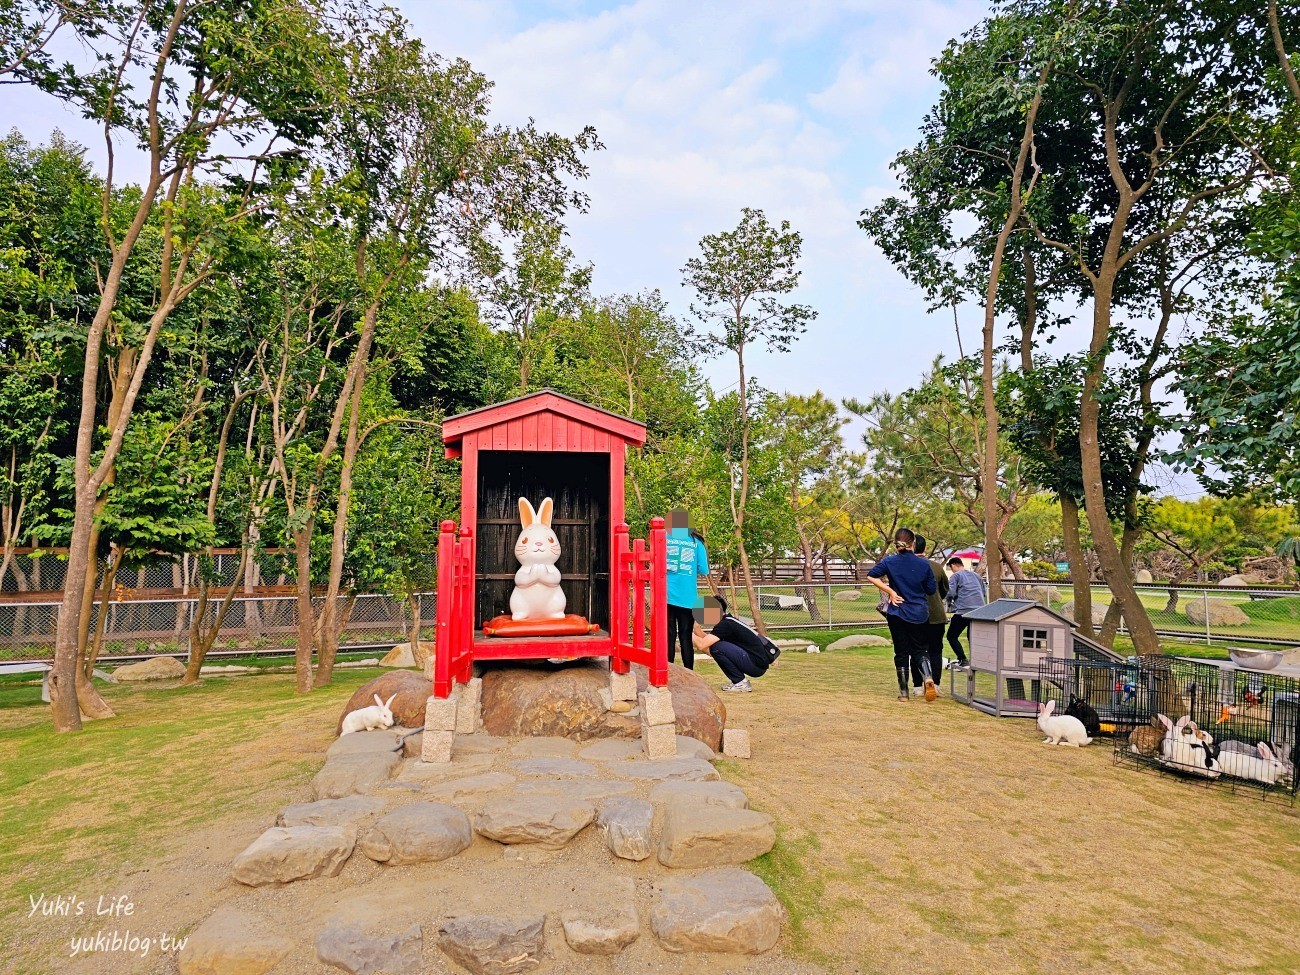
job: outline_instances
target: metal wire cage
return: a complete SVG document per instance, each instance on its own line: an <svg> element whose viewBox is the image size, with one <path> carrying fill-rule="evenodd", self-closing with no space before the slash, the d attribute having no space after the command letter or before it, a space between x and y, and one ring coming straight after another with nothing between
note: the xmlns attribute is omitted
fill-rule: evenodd
<svg viewBox="0 0 1300 975"><path fill-rule="evenodd" d="M1298 784L1295 767L1300 754L1300 677L1238 667L1229 661L1205 661L1163 656L1133 658L1131 731L1115 738L1115 761L1119 764L1175 776L1192 784L1244 793L1294 806Z"/></svg>
<svg viewBox="0 0 1300 975"><path fill-rule="evenodd" d="M1056 701L1056 713L1073 715L1082 719L1092 735L1127 740L1128 733L1135 727L1149 720L1138 692L1139 665L1135 658L1125 661L1049 657L1040 662L1038 679L1034 684L1034 699L1040 707L1050 701Z"/></svg>

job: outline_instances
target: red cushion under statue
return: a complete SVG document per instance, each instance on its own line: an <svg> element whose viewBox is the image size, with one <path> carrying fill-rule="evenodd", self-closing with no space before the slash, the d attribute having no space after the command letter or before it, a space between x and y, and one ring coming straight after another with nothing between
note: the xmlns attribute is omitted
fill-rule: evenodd
<svg viewBox="0 0 1300 975"><path fill-rule="evenodd" d="M563 618L515 620L509 615L500 615L484 623L483 628L484 635L502 637L587 635L598 630L598 625L590 623L586 618L573 614L566 614Z"/></svg>

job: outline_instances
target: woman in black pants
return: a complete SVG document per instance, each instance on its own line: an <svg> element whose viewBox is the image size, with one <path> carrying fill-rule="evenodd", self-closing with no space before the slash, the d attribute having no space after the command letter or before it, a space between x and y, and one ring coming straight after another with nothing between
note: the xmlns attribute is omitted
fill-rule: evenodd
<svg viewBox="0 0 1300 975"><path fill-rule="evenodd" d="M670 513L670 528L666 541L667 569L667 647L669 663L676 661L676 647L681 646L682 666L693 670L694 650L692 640L695 607L699 604L698 579L708 575L709 567L703 536L689 526L689 519L685 511L675 510Z"/></svg>
<svg viewBox="0 0 1300 975"><path fill-rule="evenodd" d="M749 677L761 677L776 660L781 651L772 642L726 612L726 603L719 597L706 597L704 607L697 621L694 633L695 647L711 655L729 682L720 689L729 692L752 692ZM706 634L699 624L711 625L712 631Z"/></svg>

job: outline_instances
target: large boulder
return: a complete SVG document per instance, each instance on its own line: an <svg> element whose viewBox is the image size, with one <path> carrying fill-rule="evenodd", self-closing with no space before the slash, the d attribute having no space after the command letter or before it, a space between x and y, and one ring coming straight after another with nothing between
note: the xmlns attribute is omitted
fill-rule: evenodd
<svg viewBox="0 0 1300 975"><path fill-rule="evenodd" d="M605 738L639 738L641 733L639 717L609 711L600 693L608 690L609 672L604 661L590 660L561 666L525 663L488 666L483 674L482 707L484 730L494 736L552 736L582 740ZM678 733L692 737L717 751L726 717L724 704L707 681L695 673L677 665L669 665L669 689L672 693ZM635 667L639 692L648 687L646 668Z"/></svg>
<svg viewBox="0 0 1300 975"><path fill-rule="evenodd" d="M422 969L422 931L418 924L412 925L400 934L370 935L361 925L336 918L318 933L315 944L318 959L323 963L356 975L413 975Z"/></svg>
<svg viewBox="0 0 1300 975"><path fill-rule="evenodd" d="M474 975L512 975L533 970L540 966L545 944L544 932L545 916L539 914L534 916L504 917L480 915L452 918L442 924L438 933L438 944L451 959Z"/></svg>
<svg viewBox="0 0 1300 975"><path fill-rule="evenodd" d="M248 886L261 886L274 883L290 883L299 880L337 876L353 851L356 839L355 830L350 826L324 826L303 825L290 827L271 827L234 859L232 870L233 879Z"/></svg>
<svg viewBox="0 0 1300 975"><path fill-rule="evenodd" d="M563 846L593 820L596 811L591 803L579 798L570 798L559 796L528 796L514 795L489 801L475 817L474 827L479 834L507 845L534 843L544 849L557 849Z"/></svg>
<svg viewBox="0 0 1300 975"><path fill-rule="evenodd" d="M382 813L387 803L381 798L358 795L352 795L344 798L324 799L313 802L288 805L278 816L276 825L282 827L307 825L314 826L356 826Z"/></svg>
<svg viewBox="0 0 1300 975"><path fill-rule="evenodd" d="M675 868L717 867L742 863L770 852L775 842L774 822L771 816L756 811L716 805L679 802L669 805L665 812L658 853L659 862L665 866Z"/></svg>
<svg viewBox="0 0 1300 975"><path fill-rule="evenodd" d="M1251 622L1250 617L1236 604L1224 599L1212 599L1205 600L1192 597L1185 605L1186 616L1192 623L1205 625L1208 609L1209 625L1214 626L1237 626L1246 625Z"/></svg>
<svg viewBox="0 0 1300 975"><path fill-rule="evenodd" d="M678 780L668 780L655 785L650 791L650 802L666 806L682 802L700 805L715 805L738 809L748 809L748 800L744 791L732 783L719 781L708 781L702 782Z"/></svg>
<svg viewBox="0 0 1300 975"><path fill-rule="evenodd" d="M227 906L220 908L186 937L177 957L178 970L181 975L260 975L277 965L293 948L293 942L282 934L274 932L253 914Z"/></svg>
<svg viewBox="0 0 1300 975"><path fill-rule="evenodd" d="M781 907L772 891L756 876L738 868L723 868L683 877L672 877L661 883L651 914L651 928L662 946L671 952L717 952L758 954L772 949L779 939L783 915Z"/></svg>
<svg viewBox="0 0 1300 975"><path fill-rule="evenodd" d="M861 591L854 589L842 590L835 592L832 598L837 601L847 602L861 599L863 595Z"/></svg>
<svg viewBox="0 0 1300 975"><path fill-rule="evenodd" d="M875 634L854 634L837 639L826 647L827 652L866 647L887 647L892 645L890 638Z"/></svg>
<svg viewBox="0 0 1300 975"><path fill-rule="evenodd" d="M654 809L652 804L644 800L626 797L614 797L602 803L596 818L597 824L603 832L610 852L623 859L638 861L647 859L651 853L651 837Z"/></svg>
<svg viewBox="0 0 1300 975"><path fill-rule="evenodd" d="M336 732L341 732L343 719L349 713L374 704L374 695L378 694L381 699L386 701L391 695L396 695L390 706L396 724L410 728L423 728L425 723L425 705L431 693L431 683L429 678L418 672L410 671L393 671L365 683L352 695L339 717Z"/></svg>
<svg viewBox="0 0 1300 975"><path fill-rule="evenodd" d="M1148 569L1142 568L1135 573L1134 580L1135 584L1151 584L1155 581L1152 574Z"/></svg>
<svg viewBox="0 0 1300 975"><path fill-rule="evenodd" d="M1039 602L1042 606L1052 607L1054 602L1059 601L1059 595L1056 589L1046 586L1030 586L1025 589L1023 598Z"/></svg>
<svg viewBox="0 0 1300 975"><path fill-rule="evenodd" d="M163 655L139 662L118 667L112 673L117 680L130 682L139 681L179 679L185 675L186 666L174 657Z"/></svg>
<svg viewBox="0 0 1300 975"><path fill-rule="evenodd" d="M603 902L598 910L566 909L561 916L565 939L571 949L581 954L612 955L619 953L640 936L640 926L635 904L635 885L632 878L621 878L621 891Z"/></svg>
<svg viewBox="0 0 1300 975"><path fill-rule="evenodd" d="M1217 584L1221 587L1232 588L1238 588L1261 585L1264 581L1263 577L1253 573L1241 573L1226 577Z"/></svg>
<svg viewBox="0 0 1300 975"><path fill-rule="evenodd" d="M379 666L393 668L409 668L417 666L414 656L411 642L395 645L379 662ZM435 648L435 644L427 641L421 641L420 646L427 660L432 658Z"/></svg>
<svg viewBox="0 0 1300 975"><path fill-rule="evenodd" d="M1107 605L1093 602L1091 608L1092 626L1099 627L1104 623L1107 611ZM1059 609L1060 614L1068 619L1075 620L1075 608L1074 601L1072 600L1064 603Z"/></svg>
<svg viewBox="0 0 1300 975"><path fill-rule="evenodd" d="M397 865L444 860L468 848L472 844L473 834L468 817L458 808L438 802L417 802L402 807L380 818L361 839L358 845L361 852L372 860L390 865Z"/></svg>

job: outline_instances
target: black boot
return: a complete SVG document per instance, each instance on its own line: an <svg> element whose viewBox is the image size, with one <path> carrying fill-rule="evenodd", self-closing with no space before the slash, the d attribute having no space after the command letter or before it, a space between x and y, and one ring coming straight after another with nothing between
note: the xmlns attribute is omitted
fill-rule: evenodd
<svg viewBox="0 0 1300 975"><path fill-rule="evenodd" d="M909 700L908 682L910 668L906 666L896 667L899 690L898 701L905 703Z"/></svg>
<svg viewBox="0 0 1300 975"><path fill-rule="evenodd" d="M932 675L928 656L921 656L919 664L924 682L924 697L927 702L932 702L938 697L938 693L936 685Z"/></svg>

